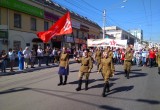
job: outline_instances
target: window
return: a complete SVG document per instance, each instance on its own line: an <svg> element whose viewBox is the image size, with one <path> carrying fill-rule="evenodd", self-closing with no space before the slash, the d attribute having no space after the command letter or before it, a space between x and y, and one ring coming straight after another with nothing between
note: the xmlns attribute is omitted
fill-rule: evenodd
<svg viewBox="0 0 160 110"><path fill-rule="evenodd" d="M82 32L82 37L84 40L84 32Z"/></svg>
<svg viewBox="0 0 160 110"><path fill-rule="evenodd" d="M1 24L1 8L0 10L0 26Z"/></svg>
<svg viewBox="0 0 160 110"><path fill-rule="evenodd" d="M14 27L19 28L21 28L21 15L19 14L14 14Z"/></svg>
<svg viewBox="0 0 160 110"><path fill-rule="evenodd" d="M79 34L79 30L77 30L77 34L76 36L78 39Z"/></svg>
<svg viewBox="0 0 160 110"><path fill-rule="evenodd" d="M48 30L49 26L49 23L46 21L44 21L44 30Z"/></svg>
<svg viewBox="0 0 160 110"><path fill-rule="evenodd" d="M35 18L31 18L31 30L36 31L36 19Z"/></svg>

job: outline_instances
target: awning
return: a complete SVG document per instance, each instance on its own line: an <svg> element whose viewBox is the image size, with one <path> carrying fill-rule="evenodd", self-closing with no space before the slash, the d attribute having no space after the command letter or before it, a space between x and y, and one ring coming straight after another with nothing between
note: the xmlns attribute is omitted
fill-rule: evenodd
<svg viewBox="0 0 160 110"><path fill-rule="evenodd" d="M34 38L33 37L32 42L40 43L44 42L39 38Z"/></svg>

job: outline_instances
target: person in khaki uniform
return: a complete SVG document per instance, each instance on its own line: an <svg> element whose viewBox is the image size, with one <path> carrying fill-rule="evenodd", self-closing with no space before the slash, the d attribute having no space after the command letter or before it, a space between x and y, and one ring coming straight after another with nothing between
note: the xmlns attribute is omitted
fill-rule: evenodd
<svg viewBox="0 0 160 110"><path fill-rule="evenodd" d="M98 70L100 63L102 54L101 53L100 48L97 48L95 55L95 59L97 64L97 70Z"/></svg>
<svg viewBox="0 0 160 110"><path fill-rule="evenodd" d="M110 46L107 46L106 50L105 48L105 52L109 53L108 54L108 57L113 59L113 51L112 51Z"/></svg>
<svg viewBox="0 0 160 110"><path fill-rule="evenodd" d="M104 52L103 55L103 60L102 58L100 67L98 71L98 73L101 71L103 75L104 81L104 83L105 81L104 86L102 94L102 97L105 97L106 96L105 91L106 93L106 88L108 93L110 91L109 86L109 78L113 76L114 74L115 68L113 63L112 58L110 58L108 53L106 52Z"/></svg>
<svg viewBox="0 0 160 110"><path fill-rule="evenodd" d="M126 51L124 61L124 65L125 77L127 77L128 80L129 78L129 74L131 67L132 64L131 64L133 56L133 55L130 48L127 48Z"/></svg>
<svg viewBox="0 0 160 110"><path fill-rule="evenodd" d="M92 56L92 52L90 51L89 50L88 55L91 59L92 61L92 67L91 70L93 67L94 60Z"/></svg>
<svg viewBox="0 0 160 110"><path fill-rule="evenodd" d="M158 53L156 57L156 62L158 65L158 72L160 75L160 50L159 48Z"/></svg>
<svg viewBox="0 0 160 110"><path fill-rule="evenodd" d="M76 91L80 91L81 90L82 80L82 79L85 74L85 80L86 78L85 83L85 90L88 90L88 82L90 73L93 66L92 67L93 64L91 59L88 54L89 50L85 50L84 52L84 56L80 59L75 58L77 59L75 60L77 61L82 64L81 65L79 72L79 79L78 88L77 86Z"/></svg>
<svg viewBox="0 0 160 110"><path fill-rule="evenodd" d="M68 55L66 47L63 47L63 50L60 56L59 73L58 71L60 82L58 85L58 86L62 85L66 85L68 76L69 74L69 53ZM61 76L65 76L64 83L63 81L63 77Z"/></svg>

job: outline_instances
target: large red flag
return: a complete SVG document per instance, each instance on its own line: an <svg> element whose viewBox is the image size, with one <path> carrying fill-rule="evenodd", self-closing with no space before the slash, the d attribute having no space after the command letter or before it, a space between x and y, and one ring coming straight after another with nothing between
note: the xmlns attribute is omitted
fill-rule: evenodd
<svg viewBox="0 0 160 110"><path fill-rule="evenodd" d="M42 41L46 43L47 42L53 37L57 35L61 35L68 34L72 33L72 27L70 17L70 13L68 12L63 16L53 25L49 28L49 30L41 32L38 32L37 35Z"/></svg>

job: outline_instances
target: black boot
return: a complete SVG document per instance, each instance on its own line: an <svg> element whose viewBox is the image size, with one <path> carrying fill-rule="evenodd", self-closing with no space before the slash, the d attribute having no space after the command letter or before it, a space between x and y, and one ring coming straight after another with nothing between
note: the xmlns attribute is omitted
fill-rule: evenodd
<svg viewBox="0 0 160 110"><path fill-rule="evenodd" d="M129 71L127 71L127 79L131 78L129 76Z"/></svg>
<svg viewBox="0 0 160 110"><path fill-rule="evenodd" d="M102 97L106 97L106 94L105 94L107 86L107 83L104 83L104 89L103 87Z"/></svg>
<svg viewBox="0 0 160 110"><path fill-rule="evenodd" d="M124 73L125 77L127 77L127 70L123 70L125 71L125 75Z"/></svg>
<svg viewBox="0 0 160 110"><path fill-rule="evenodd" d="M107 92L110 92L109 81L107 84Z"/></svg>
<svg viewBox="0 0 160 110"><path fill-rule="evenodd" d="M66 85L68 77L66 74L65 79L63 85Z"/></svg>
<svg viewBox="0 0 160 110"><path fill-rule="evenodd" d="M63 79L62 75L59 75L60 83L58 83L58 87L59 86L63 84Z"/></svg>
<svg viewBox="0 0 160 110"><path fill-rule="evenodd" d="M80 79L78 84L78 88L77 86L76 91L80 91L81 90L82 80L83 79Z"/></svg>
<svg viewBox="0 0 160 110"><path fill-rule="evenodd" d="M158 67L158 72L160 75L160 67Z"/></svg>
<svg viewBox="0 0 160 110"><path fill-rule="evenodd" d="M85 83L85 90L88 90L88 80L86 80Z"/></svg>

